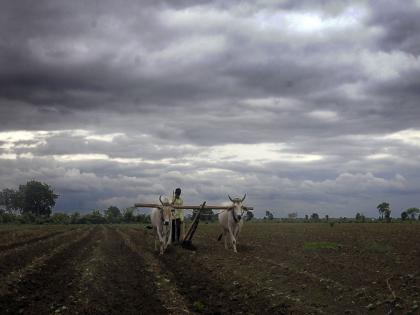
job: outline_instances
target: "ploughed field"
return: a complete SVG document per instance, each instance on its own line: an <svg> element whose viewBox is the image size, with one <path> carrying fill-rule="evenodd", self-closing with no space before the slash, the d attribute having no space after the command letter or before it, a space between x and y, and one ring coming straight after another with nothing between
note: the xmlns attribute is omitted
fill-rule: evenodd
<svg viewBox="0 0 420 315"><path fill-rule="evenodd" d="M0 226L0 313L8 314L196 314L420 314L420 250L418 243L420 232L420 224L336 224L332 227L327 224L250 223L245 225L239 240L238 254L225 250L222 242L216 242L220 228L215 224L200 224L193 242L198 250L189 251L177 246L170 247L163 257L154 252L152 232L141 225L11 226Z"/></svg>

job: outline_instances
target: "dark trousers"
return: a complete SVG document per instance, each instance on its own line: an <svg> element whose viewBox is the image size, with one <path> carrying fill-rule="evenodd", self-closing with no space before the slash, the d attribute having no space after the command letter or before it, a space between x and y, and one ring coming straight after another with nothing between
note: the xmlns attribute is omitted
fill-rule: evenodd
<svg viewBox="0 0 420 315"><path fill-rule="evenodd" d="M181 219L175 219L173 220L172 221L172 242L176 242L175 241L179 243L180 239L181 231Z"/></svg>

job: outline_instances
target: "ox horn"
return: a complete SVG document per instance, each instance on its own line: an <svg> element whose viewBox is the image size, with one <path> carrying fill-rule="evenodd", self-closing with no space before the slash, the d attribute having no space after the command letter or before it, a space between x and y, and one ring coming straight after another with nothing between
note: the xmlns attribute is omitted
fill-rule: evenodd
<svg viewBox="0 0 420 315"><path fill-rule="evenodd" d="M230 196L229 194L228 197L232 203L233 202L235 201L230 197Z"/></svg>
<svg viewBox="0 0 420 315"><path fill-rule="evenodd" d="M160 202L163 206L164 204L161 199L161 195L160 194L159 199Z"/></svg>
<svg viewBox="0 0 420 315"><path fill-rule="evenodd" d="M246 193L245 193L241 201L242 203L244 201L246 197Z"/></svg>

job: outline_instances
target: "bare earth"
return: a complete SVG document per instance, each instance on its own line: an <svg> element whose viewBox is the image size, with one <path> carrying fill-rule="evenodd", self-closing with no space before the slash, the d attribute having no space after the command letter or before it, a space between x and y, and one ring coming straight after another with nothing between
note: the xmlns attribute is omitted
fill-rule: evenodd
<svg viewBox="0 0 420 315"><path fill-rule="evenodd" d="M332 227L326 224L247 223L240 237L238 254L225 250L222 243L216 241L219 231L217 224L200 224L194 240L197 251L189 251L174 245L161 257L154 250L151 232L140 225L54 226L0 226L0 309L2 314L233 314L420 314L420 250L417 243L420 238L420 224L337 224Z"/></svg>

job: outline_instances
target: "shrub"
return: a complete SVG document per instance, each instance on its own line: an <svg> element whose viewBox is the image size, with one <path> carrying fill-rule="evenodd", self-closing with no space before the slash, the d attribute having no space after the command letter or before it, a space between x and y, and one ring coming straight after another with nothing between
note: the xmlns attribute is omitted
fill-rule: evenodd
<svg viewBox="0 0 420 315"><path fill-rule="evenodd" d="M49 218L48 222L54 224L69 224L71 221L70 217L68 214L62 213L55 213Z"/></svg>

